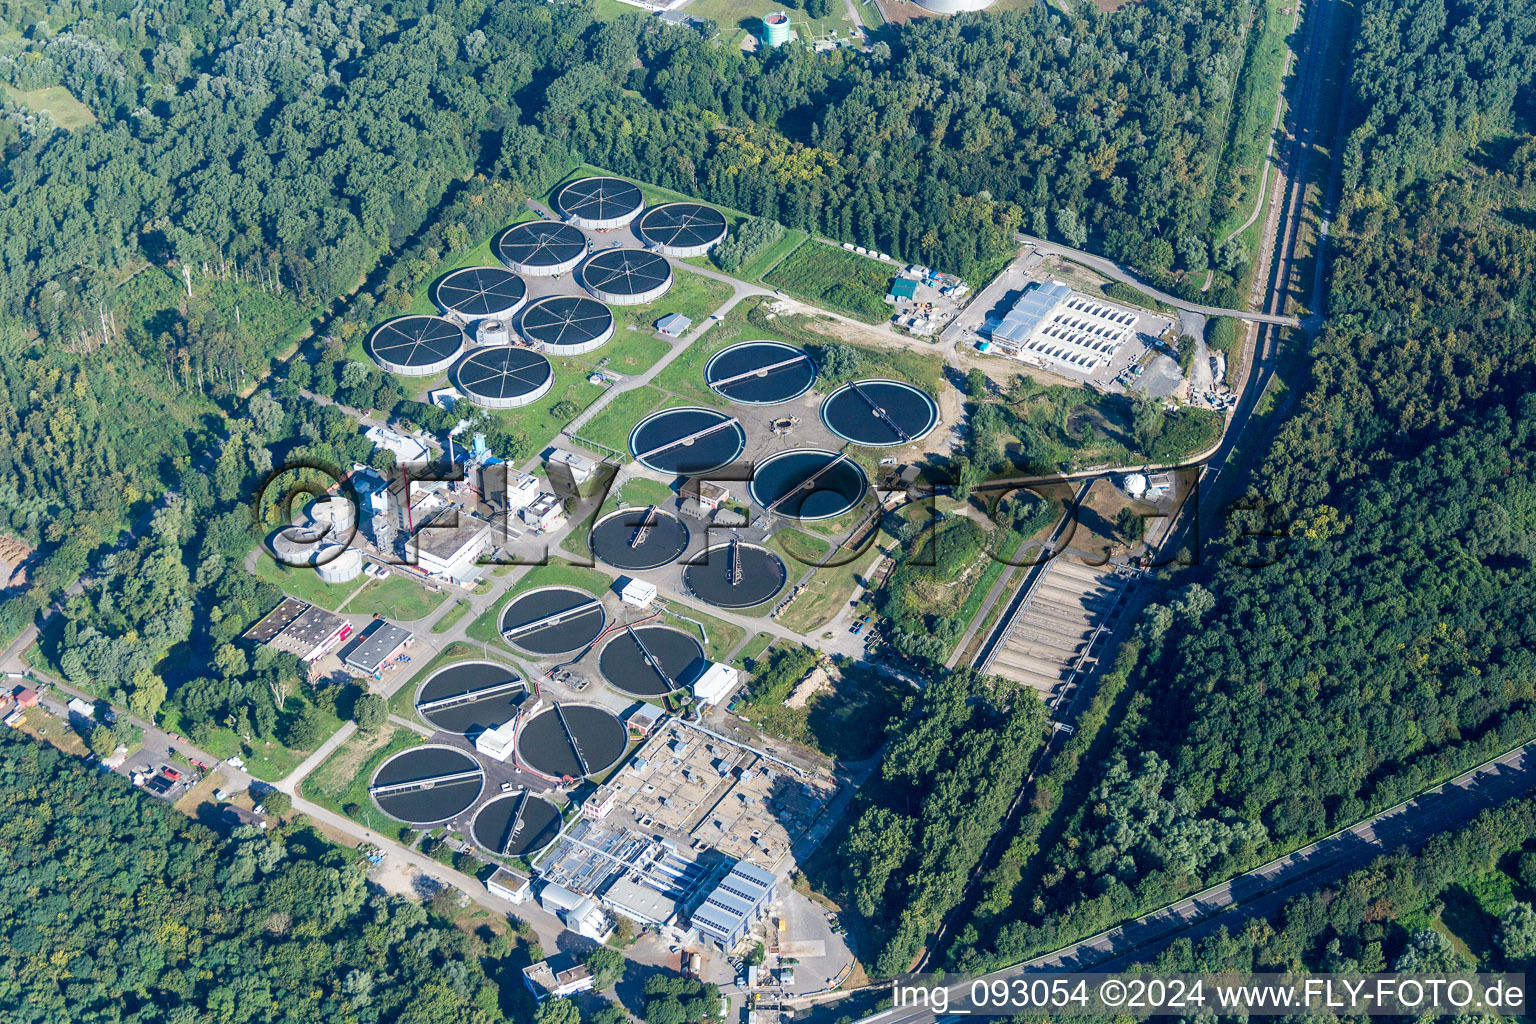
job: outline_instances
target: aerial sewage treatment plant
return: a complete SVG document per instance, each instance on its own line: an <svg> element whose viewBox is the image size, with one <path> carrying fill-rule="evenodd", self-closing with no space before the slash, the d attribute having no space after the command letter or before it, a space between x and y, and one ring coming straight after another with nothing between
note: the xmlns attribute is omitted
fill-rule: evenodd
<svg viewBox="0 0 1536 1024"><path fill-rule="evenodd" d="M562 275L575 269L588 252L587 240L580 230L571 225L546 221L534 221L515 225L507 229L497 241L496 248L501 261L511 270L527 276L548 277Z"/></svg>
<svg viewBox="0 0 1536 1024"><path fill-rule="evenodd" d="M678 516L654 506L643 508L622 508L601 518L590 530L589 541L593 555L605 563L621 570L640 571L658 568L675 562L688 547L690 531Z"/></svg>
<svg viewBox="0 0 1536 1024"><path fill-rule="evenodd" d="M494 729L514 717L527 695L527 684L511 667L491 661L465 661L443 667L428 678L417 693L416 709L422 718L442 731L470 736L486 729Z"/></svg>
<svg viewBox="0 0 1536 1024"><path fill-rule="evenodd" d="M489 319L504 321L514 315L524 304L527 294L526 286L520 277L508 270L495 267L469 267L451 272L439 281L434 293L436 304L446 314L467 322Z"/></svg>
<svg viewBox="0 0 1536 1024"><path fill-rule="evenodd" d="M684 258L704 255L727 236L727 222L722 212L703 204L691 202L676 202L654 207L647 211L638 223L638 234L654 251L670 256Z"/></svg>
<svg viewBox="0 0 1536 1024"><path fill-rule="evenodd" d="M804 349L779 342L765 340L744 342L729 346L714 354L704 368L705 384L725 399L739 404L765 406L785 403L801 396L812 387L817 378L817 367Z"/></svg>
<svg viewBox="0 0 1536 1024"><path fill-rule="evenodd" d="M938 407L932 397L920 389L902 382L876 379L850 382L829 395L822 405L821 414L824 425L838 437L855 444L871 447L887 447L916 442L932 431L939 421Z"/></svg>
<svg viewBox="0 0 1536 1024"><path fill-rule="evenodd" d="M550 361L541 354L526 348L508 345L480 349L463 361L455 371L456 386L472 403L486 408L501 409L525 406L543 397L552 387L554 375Z"/></svg>
<svg viewBox="0 0 1536 1024"><path fill-rule="evenodd" d="M663 410L649 415L632 430L629 440L630 450L636 461L650 469L669 474L694 475L709 473L735 461L745 452L746 432L738 419L714 409L685 407Z"/></svg>
<svg viewBox="0 0 1536 1024"><path fill-rule="evenodd" d="M554 204L557 212L566 220L579 227L596 230L610 230L627 225L640 213L644 206L643 194L636 185L619 178L603 176L595 176L576 180L563 187L555 197Z"/></svg>
<svg viewBox="0 0 1536 1024"><path fill-rule="evenodd" d="M548 353L567 356L579 355L593 351L607 343L614 334L615 321L611 311L601 303L581 296L554 296L536 301L525 309L518 330L530 344Z"/></svg>
<svg viewBox="0 0 1536 1024"><path fill-rule="evenodd" d="M709 547L698 560L685 566L682 572L683 582L690 593L701 601L718 607L730 609L748 608L769 600L782 590L787 580L787 568L778 555L762 547L733 538L729 542Z"/></svg>
<svg viewBox="0 0 1536 1024"><path fill-rule="evenodd" d="M640 305L656 301L669 290L673 282L672 268L666 258L658 254L635 248L613 248L596 252L580 269L582 285L596 298L615 305Z"/></svg>
<svg viewBox="0 0 1536 1024"><path fill-rule="evenodd" d="M387 371L405 376L435 376L447 370L463 352L466 337L458 325L443 317L424 315L412 315L392 319L380 325L371 336L367 348L374 361Z"/></svg>
<svg viewBox="0 0 1536 1024"><path fill-rule="evenodd" d="M643 699L661 697L684 686L694 665L704 657L704 648L693 636L669 626L651 624L625 627L606 640L599 653L598 671L610 686L628 695Z"/></svg>
<svg viewBox="0 0 1536 1024"><path fill-rule="evenodd" d="M604 708L586 703L554 702L550 706L539 709L522 723L517 738L517 758L520 765L544 777L557 780L582 778L603 773L619 761L627 746L627 730L616 715Z"/></svg>
<svg viewBox="0 0 1536 1024"><path fill-rule="evenodd" d="M757 464L749 489L752 500L766 513L804 520L830 519L850 511L864 499L868 489L868 480L862 468L844 454L814 449L789 449L773 455Z"/></svg>
<svg viewBox="0 0 1536 1024"><path fill-rule="evenodd" d="M551 586L534 589L518 596L505 606L500 619L500 630L504 639L517 650L534 656L547 657L571 653L586 647L600 635L608 620L600 600L583 591L570 587Z"/></svg>
<svg viewBox="0 0 1536 1024"><path fill-rule="evenodd" d="M399 821L414 825L428 825L452 819L473 805L484 789L484 773L478 762L468 754L448 746L427 744L402 751L383 761L370 782L370 797L382 812Z"/></svg>
<svg viewBox="0 0 1536 1024"><path fill-rule="evenodd" d="M560 810L548 800L523 790L495 797L481 806L474 815L469 831L480 848L498 856L528 857L542 851L558 836L561 825Z"/></svg>

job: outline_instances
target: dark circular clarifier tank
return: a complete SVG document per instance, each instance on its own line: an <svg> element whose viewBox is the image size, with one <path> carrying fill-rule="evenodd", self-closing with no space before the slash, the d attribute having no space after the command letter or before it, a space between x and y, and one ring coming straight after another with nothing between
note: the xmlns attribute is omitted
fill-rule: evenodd
<svg viewBox="0 0 1536 1024"><path fill-rule="evenodd" d="M751 607L769 600L782 589L787 579L787 567L778 556L765 548L745 543L726 543L709 548L698 561L683 568L683 580L690 593L708 604L730 609Z"/></svg>
<svg viewBox="0 0 1536 1024"><path fill-rule="evenodd" d="M558 836L561 824L560 810L548 800L521 791L496 797L482 805L475 815L470 830L476 842L484 849L499 856L529 856L543 850Z"/></svg>
<svg viewBox="0 0 1536 1024"><path fill-rule="evenodd" d="M772 508L775 513L786 517L807 520L829 519L844 514L859 504L866 494L868 485L864 471L851 459L839 459L836 453L812 449L791 449L772 456L757 465L749 489L753 501L765 510Z"/></svg>
<svg viewBox="0 0 1536 1024"><path fill-rule="evenodd" d="M599 672L610 685L622 692L639 698L655 698L687 685L691 666L705 655L703 648L695 638L679 630L667 626L647 625L615 633L603 646L599 655ZM657 663L665 675L657 671Z"/></svg>
<svg viewBox="0 0 1536 1024"><path fill-rule="evenodd" d="M519 762L546 777L561 778L600 774L613 766L622 755L627 745L627 732L622 722L611 711L593 705L565 703L544 708L522 725L517 742Z"/></svg>
<svg viewBox="0 0 1536 1024"><path fill-rule="evenodd" d="M527 694L526 685L518 674L509 667L493 663L475 661L449 665L435 672L422 687L417 696L417 711L424 719L443 731L471 735L499 726L514 717Z"/></svg>
<svg viewBox="0 0 1536 1024"><path fill-rule="evenodd" d="M834 434L856 444L872 447L887 447L915 442L928 434L938 423L939 415L936 403L927 393L909 384L890 380L862 380L848 383L827 397L821 411L823 422Z"/></svg>
<svg viewBox="0 0 1536 1024"><path fill-rule="evenodd" d="M790 401L808 391L817 378L816 366L807 353L797 347L773 341L751 341L730 346L716 353L705 366L705 381L712 390L733 402L750 405L772 405Z"/></svg>
<svg viewBox="0 0 1536 1024"><path fill-rule="evenodd" d="M544 587L518 596L504 608L499 627L508 643L518 649L537 656L552 656L576 651L584 647L598 636L606 623L606 615L599 601L586 592L570 587Z"/></svg>
<svg viewBox="0 0 1536 1024"><path fill-rule="evenodd" d="M646 417L631 432L629 443L631 452L642 465L663 473L686 475L698 475L714 471L738 459L746 449L745 429L733 416L711 409L686 407L662 410Z"/></svg>
<svg viewBox="0 0 1536 1024"><path fill-rule="evenodd" d="M476 760L464 752L445 746L430 745L411 748L390 757L379 767L370 784L370 794L378 807L393 818L411 824L428 824L451 819L470 807L480 795L484 784L483 771Z"/></svg>
<svg viewBox="0 0 1536 1024"><path fill-rule="evenodd" d="M604 517L593 526L590 535L590 543L593 554L605 563L619 569L633 571L652 569L673 563L682 555L689 543L689 531L681 519L672 513L657 509L635 507L620 509Z"/></svg>

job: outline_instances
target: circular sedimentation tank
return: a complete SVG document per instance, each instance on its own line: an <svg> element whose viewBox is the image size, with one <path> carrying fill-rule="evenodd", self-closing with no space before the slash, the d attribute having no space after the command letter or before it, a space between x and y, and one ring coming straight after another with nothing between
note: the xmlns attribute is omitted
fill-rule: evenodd
<svg viewBox="0 0 1536 1024"><path fill-rule="evenodd" d="M673 277L671 267L666 258L656 253L634 248L612 248L597 252L586 261L581 270L582 285L596 298L617 305L640 305L654 301L664 295L672 285Z"/></svg>
<svg viewBox="0 0 1536 1024"><path fill-rule="evenodd" d="M798 347L774 341L750 341L729 346L714 354L706 365L704 372L706 384L714 391L732 402L749 405L775 405L793 400L809 390L817 378L817 369L809 355Z"/></svg>
<svg viewBox="0 0 1536 1024"><path fill-rule="evenodd" d="M458 325L441 316L413 315L392 319L379 326L370 338L367 348L374 361L387 371L406 376L434 376L447 370L462 353L465 341L463 332Z"/></svg>
<svg viewBox="0 0 1536 1024"><path fill-rule="evenodd" d="M435 298L438 306L448 315L455 315L465 321L476 321L489 318L503 320L513 315L526 301L527 289L521 278L511 271L497 267L467 267L452 272L441 279L435 290Z"/></svg>
<svg viewBox="0 0 1536 1024"><path fill-rule="evenodd" d="M670 626L644 625L614 633L604 644L599 654L599 672L609 685L626 694L640 698L656 698L685 686L691 666L705 655L702 645L692 636Z"/></svg>
<svg viewBox="0 0 1536 1024"><path fill-rule="evenodd" d="M404 750L387 759L378 769L370 783L370 796L379 809L394 819L413 825L427 825L452 819L473 805L483 791L484 773L477 761L462 751L442 745L423 745Z"/></svg>
<svg viewBox="0 0 1536 1024"><path fill-rule="evenodd" d="M560 810L549 800L520 791L495 797L484 804L477 810L470 826L470 833L482 848L495 855L520 857L533 855L543 850L558 836L561 825Z"/></svg>
<svg viewBox="0 0 1536 1024"><path fill-rule="evenodd" d="M497 346L477 351L461 363L455 372L457 388L474 404L488 408L515 408L533 403L549 392L553 382L553 369L547 358L537 352L519 346Z"/></svg>
<svg viewBox="0 0 1536 1024"><path fill-rule="evenodd" d="M914 0L918 5L924 9L933 13L949 15L967 12L986 10L994 4L997 0Z"/></svg>
<svg viewBox="0 0 1536 1024"><path fill-rule="evenodd" d="M688 591L705 603L728 609L749 608L769 600L783 589L787 579L787 567L776 554L760 546L739 542L729 542L708 548L699 560L684 567L682 577Z"/></svg>
<svg viewBox="0 0 1536 1024"><path fill-rule="evenodd" d="M601 774L613 766L624 753L628 739L625 727L616 715L604 708L589 704L559 703L542 709L523 723L517 737L518 763L547 778L577 778Z"/></svg>
<svg viewBox="0 0 1536 1024"><path fill-rule="evenodd" d="M554 205L558 213L571 223L580 227L598 230L608 230L628 224L641 212L645 204L640 189L632 183L616 177L597 176L577 180L563 187L555 198Z"/></svg>
<svg viewBox="0 0 1536 1024"><path fill-rule="evenodd" d="M598 559L620 570L637 571L658 568L675 562L687 548L690 536L688 528L678 516L658 508L631 507L620 509L602 518L592 528L589 539L591 550Z"/></svg>
<svg viewBox="0 0 1536 1024"><path fill-rule="evenodd" d="M508 666L490 661L465 661L445 666L437 671L423 683L415 698L418 715L438 729L467 736L500 726L514 717L527 695L527 687L519 674Z"/></svg>
<svg viewBox="0 0 1536 1024"><path fill-rule="evenodd" d="M500 629L507 642L522 652L543 657L565 654L580 650L595 640L606 624L606 614L599 600L586 592L570 587L542 587L521 594L505 606L500 619Z"/></svg>
<svg viewBox="0 0 1536 1024"><path fill-rule="evenodd" d="M862 501L868 489L868 478L856 462L829 451L814 449L792 449L775 454L757 465L748 489L753 501L766 511L770 509L782 516L804 520L829 519L846 513Z"/></svg>
<svg viewBox="0 0 1536 1024"><path fill-rule="evenodd" d="M570 272L578 266L588 251L587 240L580 230L569 224L541 220L522 223L507 229L497 242L498 255L504 264L513 271L523 275L544 277L555 276Z"/></svg>
<svg viewBox="0 0 1536 1024"><path fill-rule="evenodd" d="M663 473L693 475L709 473L733 462L744 453L746 445L745 430L734 416L713 409L684 407L659 411L645 418L632 430L629 440L631 454L644 466Z"/></svg>
<svg viewBox="0 0 1536 1024"><path fill-rule="evenodd" d="M671 256L683 258L703 255L727 236L727 221L721 212L704 204L689 202L675 202L651 208L641 218L638 225L638 233L654 250Z"/></svg>
<svg viewBox="0 0 1536 1024"><path fill-rule="evenodd" d="M520 321L520 332L529 343L546 352L562 355L579 355L595 350L608 342L613 337L615 321L612 312L601 303L588 298L576 296L555 296L540 300L527 307Z"/></svg>
<svg viewBox="0 0 1536 1024"><path fill-rule="evenodd" d="M887 447L916 442L932 431L939 421L938 407L932 397L922 390L904 382L877 379L850 382L828 396L821 408L822 421L835 435L859 445L871 447Z"/></svg>
<svg viewBox="0 0 1536 1024"><path fill-rule="evenodd" d="M321 551L318 557L315 568L320 580L330 584L340 584L350 582L356 579L362 574L363 564L363 556L357 549L338 545Z"/></svg>

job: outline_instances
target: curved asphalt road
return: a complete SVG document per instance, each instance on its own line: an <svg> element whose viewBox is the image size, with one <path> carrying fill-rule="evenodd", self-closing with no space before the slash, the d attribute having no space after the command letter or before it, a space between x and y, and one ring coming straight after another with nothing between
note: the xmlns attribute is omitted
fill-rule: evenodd
<svg viewBox="0 0 1536 1024"><path fill-rule="evenodd" d="M1176 939L1208 936L1223 926L1234 932L1252 918L1273 919L1292 897L1338 881L1382 855L1400 848L1416 852L1437 834L1461 827L1483 812L1536 789L1536 742L1531 742L1362 823L1165 908L1049 954L985 976L988 980L1008 979L1039 972L1115 972L1149 960ZM864 1020L881 1024L933 1024L937 1016L929 1009L916 1007L885 1011ZM950 1013L966 1009L970 981L953 987Z"/></svg>

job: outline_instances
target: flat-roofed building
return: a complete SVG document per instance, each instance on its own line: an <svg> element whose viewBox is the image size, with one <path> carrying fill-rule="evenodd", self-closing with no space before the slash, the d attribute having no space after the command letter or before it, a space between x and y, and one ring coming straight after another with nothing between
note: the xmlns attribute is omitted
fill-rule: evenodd
<svg viewBox="0 0 1536 1024"><path fill-rule="evenodd" d="M534 500L521 510L520 515L524 523L538 531L547 531L559 525L565 519L563 502L557 495L547 492L541 492Z"/></svg>
<svg viewBox="0 0 1536 1024"><path fill-rule="evenodd" d="M730 665L712 661L692 684L693 697L702 705L714 706L726 699L739 685L740 677L738 670Z"/></svg>
<svg viewBox="0 0 1536 1024"><path fill-rule="evenodd" d="M1069 284L1058 280L1035 283L990 331L992 347L1018 359L1052 370L1064 370L1078 375L1091 373L1108 364L1119 350L1134 334L1138 313L1073 291Z"/></svg>
<svg viewBox="0 0 1536 1024"><path fill-rule="evenodd" d="M461 582L473 577L477 568L476 561L488 545L492 526L490 522L459 510L444 508L419 525L406 546L415 555L418 567L428 573Z"/></svg>
<svg viewBox="0 0 1536 1024"><path fill-rule="evenodd" d="M569 953L563 953L553 961L542 960L523 969L524 983L539 1004L548 999L569 996L579 992L592 990L594 982L589 970Z"/></svg>
<svg viewBox="0 0 1536 1024"><path fill-rule="evenodd" d="M614 880L602 894L603 902L614 911L643 926L668 926L675 920L678 914L678 904L656 889L628 876L620 876Z"/></svg>
<svg viewBox="0 0 1536 1024"><path fill-rule="evenodd" d="M565 472L573 483L579 486L589 481L596 472L600 462L567 450L554 449L546 460L546 467L553 471L556 467Z"/></svg>
<svg viewBox="0 0 1536 1024"><path fill-rule="evenodd" d="M486 882L487 889L490 894L517 904L525 903L531 896L531 881L528 876L506 867L499 867Z"/></svg>
<svg viewBox="0 0 1536 1024"><path fill-rule="evenodd" d="M776 894L776 877L770 872L747 861L737 861L690 917L694 928L717 943L724 952L732 951L746 935L752 924L762 917Z"/></svg>
<svg viewBox="0 0 1536 1024"><path fill-rule="evenodd" d="M268 641L268 645L293 654L306 662L316 661L347 638L352 630L351 624L342 616L314 606L306 606L304 610Z"/></svg>
<svg viewBox="0 0 1536 1024"><path fill-rule="evenodd" d="M505 761L513 754L517 731L517 721L515 717L493 728L483 730L476 737L474 743L476 751L498 761Z"/></svg>
<svg viewBox="0 0 1536 1024"><path fill-rule="evenodd" d="M381 619L370 625L350 644L342 650L341 655L344 665L367 675L375 675L398 658L413 643L414 633Z"/></svg>
<svg viewBox="0 0 1536 1024"><path fill-rule="evenodd" d="M307 602L290 597L284 599L280 604L245 632L244 637L259 643L268 644L310 606Z"/></svg>

